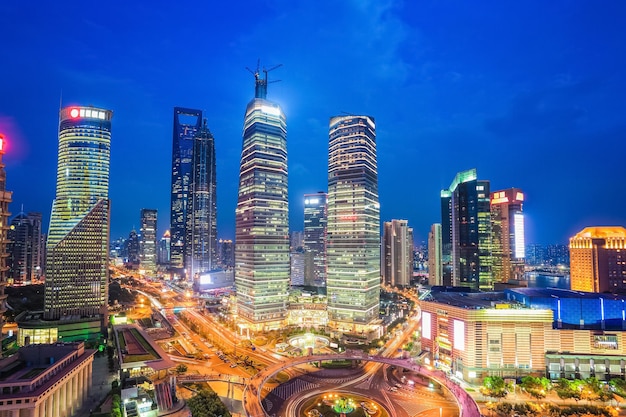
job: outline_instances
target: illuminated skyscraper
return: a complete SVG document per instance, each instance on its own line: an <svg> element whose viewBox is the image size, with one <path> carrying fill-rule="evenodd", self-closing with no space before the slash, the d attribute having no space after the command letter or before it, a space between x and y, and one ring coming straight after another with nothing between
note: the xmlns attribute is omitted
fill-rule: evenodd
<svg viewBox="0 0 626 417"><path fill-rule="evenodd" d="M191 238L186 245L187 246L185 267L193 278L198 273L207 272L217 267L217 220L216 167L214 138L207 126L205 119L201 128L194 138L193 143L193 158L191 196L191 205L188 209L191 233L187 235Z"/></svg>
<svg viewBox="0 0 626 417"><path fill-rule="evenodd" d="M170 232L168 229L164 234L159 242L158 257L158 264L163 266L169 265L170 257Z"/></svg>
<svg viewBox="0 0 626 417"><path fill-rule="evenodd" d="M140 216L140 240L139 244L140 248L140 264L141 268L152 273L156 271L157 251L157 241L156 237L157 221L157 209L142 209Z"/></svg>
<svg viewBox="0 0 626 417"><path fill-rule="evenodd" d="M42 242L42 236L41 232L42 222L42 214L33 212L26 214L22 212L11 220L8 236L9 243L8 248L9 255L7 264L8 268L8 279L14 283L29 284L35 279L39 278L42 268L43 261L42 256L44 252Z"/></svg>
<svg viewBox="0 0 626 417"><path fill-rule="evenodd" d="M524 194L520 189L512 188L491 193L492 251L492 269L494 282L507 282L511 279L524 280L525 250L524 219L523 208Z"/></svg>
<svg viewBox="0 0 626 417"><path fill-rule="evenodd" d="M60 114L56 197L53 203L48 235L44 307L46 319L57 319L69 315L106 317L108 297L109 201L108 199L111 125L112 111L92 107L72 106L61 109Z"/></svg>
<svg viewBox="0 0 626 417"><path fill-rule="evenodd" d="M493 282L491 268L491 223L489 181L478 180L475 168L467 171L460 172L456 175L448 190L441 190L442 212L442 227L443 269L444 285L465 286L483 290L493 290Z"/></svg>
<svg viewBox="0 0 626 417"><path fill-rule="evenodd" d="M332 326L350 332L359 332L367 329L363 326L370 324L379 318L380 279L380 212L378 192L375 125L374 118L367 116L339 116L330 118L329 141L327 251L327 286L329 321Z"/></svg>
<svg viewBox="0 0 626 417"><path fill-rule="evenodd" d="M188 252L187 243L190 239L191 230L189 226L190 220L191 203L190 196L193 168L193 158L194 140L202 125L202 111L190 109L174 107L173 133L171 195L170 244L170 264L172 269L179 274L184 274L185 264L185 256Z"/></svg>
<svg viewBox="0 0 626 417"><path fill-rule="evenodd" d="M315 194L304 194L304 239L305 261L304 271L305 275L304 280L305 285L321 287L325 287L326 283L326 243L327 209L327 194L323 192L319 192Z"/></svg>
<svg viewBox="0 0 626 417"><path fill-rule="evenodd" d="M394 220L390 222L384 222L383 227L383 240L382 244L381 269L384 284L394 287L409 287L412 276L413 266L413 229L408 227L408 220Z"/></svg>
<svg viewBox="0 0 626 417"><path fill-rule="evenodd" d="M2 330L4 323L4 313L7 311L5 289L7 277L6 258L8 240L7 237L8 224L10 213L8 210L8 206L12 199L12 192L6 190L6 177L5 166L2 161L2 157L5 153L4 146L4 137L0 134L0 224L5 227L0 227L0 343L2 340Z"/></svg>
<svg viewBox="0 0 626 417"><path fill-rule="evenodd" d="M442 226L438 223L434 223L431 227L428 237L428 264L429 284L439 286L443 285L442 266Z"/></svg>
<svg viewBox="0 0 626 417"><path fill-rule="evenodd" d="M600 293L626 290L626 229L622 227L587 227L570 239L570 275L571 289L575 291L583 291Z"/></svg>
<svg viewBox="0 0 626 417"><path fill-rule="evenodd" d="M236 210L235 277L238 316L242 321L241 325L256 331L280 327L286 317L290 267L289 248L287 148L285 115L277 104L267 100L267 71L263 79L257 70L254 99L249 102L245 113L239 182L238 201Z"/></svg>

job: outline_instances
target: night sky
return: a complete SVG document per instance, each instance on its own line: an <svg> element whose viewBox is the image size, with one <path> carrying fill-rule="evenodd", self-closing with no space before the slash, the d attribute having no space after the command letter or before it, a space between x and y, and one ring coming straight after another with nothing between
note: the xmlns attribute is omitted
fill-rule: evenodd
<svg viewBox="0 0 626 417"><path fill-rule="evenodd" d="M218 178L218 236L233 239L243 114L254 92L254 79L245 67L283 65L271 73L268 99L279 103L287 115L291 230L303 230L303 194L327 190L328 118L343 113L372 115L376 119L381 220L408 219L417 243L426 240L430 224L440 221L440 189L447 188L457 172L476 167L479 179L490 179L492 191L516 186L526 191L527 243L566 243L569 237L588 225L626 225L626 2L620 1L388 1L286 0L264 1L112 1L102 2L0 1L0 131L6 135L7 188L13 191L12 213L40 211L48 223L55 187L59 103L91 105L114 110L110 188L112 204L111 237L118 238L139 227L140 208L158 208L160 234L169 227L169 212L173 107L203 108L216 142Z"/></svg>

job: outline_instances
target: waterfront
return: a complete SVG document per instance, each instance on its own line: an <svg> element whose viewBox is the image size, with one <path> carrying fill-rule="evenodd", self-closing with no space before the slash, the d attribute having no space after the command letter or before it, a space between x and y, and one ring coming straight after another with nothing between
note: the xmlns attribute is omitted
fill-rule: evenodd
<svg viewBox="0 0 626 417"><path fill-rule="evenodd" d="M528 287L535 288L549 288L570 289L570 278L569 274L557 275L545 275L540 273L534 272L526 272L526 278L528 283Z"/></svg>

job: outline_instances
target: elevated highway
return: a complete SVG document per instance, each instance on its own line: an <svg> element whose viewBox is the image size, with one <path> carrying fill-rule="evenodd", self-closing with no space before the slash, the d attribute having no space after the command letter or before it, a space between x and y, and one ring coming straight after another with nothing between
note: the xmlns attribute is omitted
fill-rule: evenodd
<svg viewBox="0 0 626 417"><path fill-rule="evenodd" d="M447 389L455 397L460 409L460 417L480 417L479 407L471 396L455 383L447 378L443 372L430 370L415 364L409 360L370 355L359 352L347 351L341 354L321 355L314 355L294 358L284 362L270 365L251 378L243 394L243 406L247 417L269 417L262 405L262 389L264 384L277 373L301 364L332 360L356 360L386 364L411 370L432 379Z"/></svg>

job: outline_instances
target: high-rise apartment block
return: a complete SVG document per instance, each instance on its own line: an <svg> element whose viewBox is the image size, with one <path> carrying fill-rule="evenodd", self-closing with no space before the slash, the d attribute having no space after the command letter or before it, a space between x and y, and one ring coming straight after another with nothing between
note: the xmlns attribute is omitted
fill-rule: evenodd
<svg viewBox="0 0 626 417"><path fill-rule="evenodd" d="M47 244L45 295L45 318L58 319L68 315L106 317L108 296L109 201L108 197L111 127L112 111L93 107L71 106L60 110L59 137L56 195L52 208Z"/></svg>
<svg viewBox="0 0 626 417"><path fill-rule="evenodd" d="M167 230L162 237L159 242L158 253L157 261L159 265L168 266L170 261L170 232L171 231Z"/></svg>
<svg viewBox="0 0 626 417"><path fill-rule="evenodd" d="M367 330L369 325L379 318L380 280L380 214L378 185L375 125L374 118L367 116L339 116L330 118L329 141L327 250L327 287L329 324L345 332L358 332Z"/></svg>
<svg viewBox="0 0 626 417"><path fill-rule="evenodd" d="M431 226L428 237L428 265L429 283L430 285L439 286L443 285L442 264L442 227L440 223L436 223Z"/></svg>
<svg viewBox="0 0 626 417"><path fill-rule="evenodd" d="M213 136L207 126L206 119L193 140L193 153L192 182L190 195L191 205L188 209L190 223L189 227L191 231L185 244L187 256L185 263L185 267L191 277L210 271L217 267L217 208L216 175L215 145Z"/></svg>
<svg viewBox="0 0 626 417"><path fill-rule="evenodd" d="M2 330L4 323L4 314L6 311L6 301L5 288L7 280L6 256L8 240L7 235L9 218L10 214L8 207L12 199L12 192L6 190L6 174L2 160L4 153L4 136L0 135L0 224L5 226L0 228L0 343L2 340Z"/></svg>
<svg viewBox="0 0 626 417"><path fill-rule="evenodd" d="M394 287L405 287L409 286L411 281L413 268L413 229L408 226L408 220L393 220L389 222L384 222L381 260L382 262L381 269L383 282L387 285Z"/></svg>
<svg viewBox="0 0 626 417"><path fill-rule="evenodd" d="M31 212L27 214L23 212L12 218L8 232L8 257L7 261L8 273L8 282L16 284L29 284L40 277L43 269L43 256L44 252L41 229L42 227L42 214Z"/></svg>
<svg viewBox="0 0 626 417"><path fill-rule="evenodd" d="M492 251L492 270L494 282L507 282L511 280L524 280L525 251L524 216L523 209L524 193L516 187L504 190L492 192L490 197L491 205Z"/></svg>
<svg viewBox="0 0 626 417"><path fill-rule="evenodd" d="M235 282L237 294L237 312L241 326L256 331L281 327L286 316L290 268L289 245L287 146L286 118L280 107L267 99L267 71L264 78L256 72L255 98L249 102L245 113L236 216L235 263Z"/></svg>
<svg viewBox="0 0 626 417"><path fill-rule="evenodd" d="M219 243L219 258L220 266L226 269L234 267L234 245L232 240L228 239L220 239L218 243Z"/></svg>
<svg viewBox="0 0 626 417"><path fill-rule="evenodd" d="M157 240L156 236L157 230L157 209L144 209L141 210L140 217L140 239L139 243L140 261L140 265L142 269L152 273L156 271L157 257Z"/></svg>
<svg viewBox="0 0 626 417"><path fill-rule="evenodd" d="M448 190L441 190L442 219L443 280L445 285L466 286L476 289L487 290L493 289L493 282L491 270L491 235L490 186L489 181L477 180L476 168L457 173Z"/></svg>
<svg viewBox="0 0 626 417"><path fill-rule="evenodd" d="M326 244L327 222L327 194L323 192L319 192L315 194L304 194L304 247L305 255L304 278L305 285L320 287L325 287L326 283Z"/></svg>
<svg viewBox="0 0 626 417"><path fill-rule="evenodd" d="M178 107L174 107L172 161L170 231L171 235L170 242L170 264L172 269L179 274L184 274L185 264L185 257L187 253L187 243L190 239L191 230L189 226L191 206L190 194L191 190L193 170L193 161L194 139L202 126L202 111Z"/></svg>
<svg viewBox="0 0 626 417"><path fill-rule="evenodd" d="M583 291L600 293L626 290L626 229L622 227L587 227L570 239L570 275L571 289L575 291Z"/></svg>

